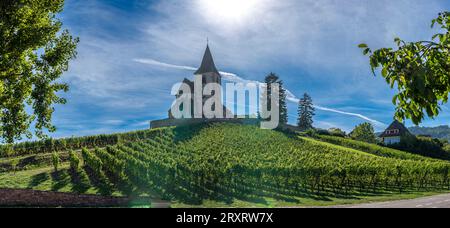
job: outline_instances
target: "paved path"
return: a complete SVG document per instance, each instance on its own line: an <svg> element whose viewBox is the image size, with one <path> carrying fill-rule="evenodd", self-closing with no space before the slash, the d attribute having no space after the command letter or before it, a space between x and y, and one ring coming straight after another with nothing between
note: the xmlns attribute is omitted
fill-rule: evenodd
<svg viewBox="0 0 450 228"><path fill-rule="evenodd" d="M336 206L336 208L450 208L450 193L445 195L441 195L421 198L409 200L404 200L388 202L374 203L354 205L340 206Z"/></svg>

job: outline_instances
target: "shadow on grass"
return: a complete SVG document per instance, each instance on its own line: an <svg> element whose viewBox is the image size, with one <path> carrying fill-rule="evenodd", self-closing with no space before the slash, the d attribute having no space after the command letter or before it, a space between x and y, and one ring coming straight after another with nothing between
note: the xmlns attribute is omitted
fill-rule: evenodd
<svg viewBox="0 0 450 228"><path fill-rule="evenodd" d="M210 126L207 124L203 123L201 124L197 124L186 126L180 126L173 129L173 133L174 133L173 139L174 143L177 143L190 140L191 139L199 132L204 128Z"/></svg>
<svg viewBox="0 0 450 228"><path fill-rule="evenodd" d="M52 181L52 186L51 190L54 191L58 191L65 187L69 184L71 183L70 177L67 171L68 170L59 170L61 171L53 172L51 173Z"/></svg>
<svg viewBox="0 0 450 228"><path fill-rule="evenodd" d="M118 176L108 172L105 172L106 177L110 184L111 183L113 185L112 188L117 189L117 190L125 195L129 196L133 196L136 195L136 188L131 184L129 180L118 177Z"/></svg>
<svg viewBox="0 0 450 228"><path fill-rule="evenodd" d="M98 176L94 174L93 170L88 167L83 167L83 168L86 173L89 180L92 186L98 189L99 193L104 196L111 196L114 191L113 186L104 175L101 177Z"/></svg>
<svg viewBox="0 0 450 228"><path fill-rule="evenodd" d="M41 173L32 177L31 180L28 185L28 188L34 188L49 180L50 180L50 175L47 173Z"/></svg>
<svg viewBox="0 0 450 228"><path fill-rule="evenodd" d="M87 175L84 171L80 169L79 171L70 170L68 171L71 177L72 187L72 191L82 194L87 192L90 188L89 179Z"/></svg>

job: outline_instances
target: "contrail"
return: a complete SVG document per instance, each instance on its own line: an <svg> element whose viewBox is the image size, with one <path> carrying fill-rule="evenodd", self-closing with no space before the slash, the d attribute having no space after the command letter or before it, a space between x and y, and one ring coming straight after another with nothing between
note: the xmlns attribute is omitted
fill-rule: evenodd
<svg viewBox="0 0 450 228"><path fill-rule="evenodd" d="M133 59L134 62L136 62L144 64L152 65L162 67L171 68L175 69L184 70L194 71L197 69L193 67L176 65L161 62L151 59Z"/></svg>
<svg viewBox="0 0 450 228"><path fill-rule="evenodd" d="M315 105L315 108L319 110L324 111L345 115L356 117L370 122L380 127L386 127L386 124L358 113L347 112L335 109ZM152 65L156 66L182 70L194 71L197 70L195 67L185 66L170 64L162 62L152 59L133 59L133 61L144 64ZM233 73L225 72L220 72L223 78L228 81L238 83L251 83L262 84L260 81L255 81L247 80ZM299 98L295 96L292 92L286 89L287 100L294 103L298 104L300 100Z"/></svg>

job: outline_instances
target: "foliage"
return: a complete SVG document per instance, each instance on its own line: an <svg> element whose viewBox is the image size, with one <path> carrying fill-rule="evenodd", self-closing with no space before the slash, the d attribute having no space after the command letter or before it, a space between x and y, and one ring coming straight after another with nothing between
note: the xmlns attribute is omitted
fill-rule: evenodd
<svg viewBox="0 0 450 228"><path fill-rule="evenodd" d="M441 140L426 137L404 136L401 141L401 142L397 144L389 145L389 147L405 151L412 153L435 158L450 160L450 154L444 148L444 144Z"/></svg>
<svg viewBox="0 0 450 228"><path fill-rule="evenodd" d="M100 159L103 164L103 170L122 172L126 177L139 191L155 193L164 199L193 204L201 204L203 200L210 199L229 201L233 198L247 199L267 196L274 197L294 195L301 195L305 193L318 194L346 194L352 191L373 193L379 191L405 191L409 189L438 189L447 188L450 163L400 152L406 157L401 158L378 156L309 139L297 138L275 131L262 130L255 126L247 126L228 124L213 124L199 128L165 129L164 133L141 141L126 143L108 147L106 151L97 149L90 153ZM123 162L123 168L116 169L108 168L107 163L115 165L114 160ZM396 150L385 148L390 151Z"/></svg>
<svg viewBox="0 0 450 228"><path fill-rule="evenodd" d="M15 154L13 147L13 145L9 144L5 144L7 145L0 145L1 149L0 153L0 157L9 157Z"/></svg>
<svg viewBox="0 0 450 228"><path fill-rule="evenodd" d="M45 137L44 130L52 132L56 130L51 122L55 104L63 104L67 102L57 94L61 91L68 92L68 85L61 82L60 78L63 73L68 70L69 61L76 57L76 47L79 40L71 36L67 30L61 31L62 22L55 16L63 10L64 0L45 1L37 0L12 0L8 1L1 1L0 14L0 108L0 137L8 143L12 143L16 140L20 140L24 135L31 139L33 133L29 130L34 122L33 128L38 139ZM32 109L32 113L27 112L28 108Z"/></svg>
<svg viewBox="0 0 450 228"><path fill-rule="evenodd" d="M114 145L120 142L134 141L160 134L161 129L155 129L151 130L144 130L125 133L106 135L102 135L56 139L48 139L40 141L30 142L24 142L16 144L0 145L0 158L9 157L28 155L32 155L65 151L70 150L77 150L86 147L86 148L103 147L110 145Z"/></svg>
<svg viewBox="0 0 450 228"><path fill-rule="evenodd" d="M420 161L424 160L435 161L437 160L433 159L426 155L422 156L399 150L383 146L354 140L340 137L324 135L317 135L313 138L326 142L333 144L342 146L358 150L368 153L383 157L393 158L405 160L415 160Z"/></svg>
<svg viewBox="0 0 450 228"><path fill-rule="evenodd" d="M17 159L15 159L11 161L11 165L12 169L14 172L15 174L16 172L19 164L19 160Z"/></svg>
<svg viewBox="0 0 450 228"><path fill-rule="evenodd" d="M355 129L350 133L350 137L355 140L356 140L369 143L375 143L377 142L373 126L369 123L364 123L355 127Z"/></svg>
<svg viewBox="0 0 450 228"><path fill-rule="evenodd" d="M313 104L312 99L306 92L301 100L300 98L298 109L298 127L303 130L313 129L313 117L315 114L315 109Z"/></svg>
<svg viewBox="0 0 450 228"><path fill-rule="evenodd" d="M442 139L447 141L450 142L450 127L447 125L443 125L445 126L429 127L417 127L419 126L409 128L410 132L415 135L428 135L432 137L433 138Z"/></svg>
<svg viewBox="0 0 450 228"><path fill-rule="evenodd" d="M103 165L103 171L107 173L115 175L116 181L121 180L119 179L124 179L125 174L124 173L125 164L120 160L114 156L108 153L107 150L103 149L98 149L98 148L94 150L95 155L102 161ZM111 149L110 147L107 148Z"/></svg>
<svg viewBox="0 0 450 228"><path fill-rule="evenodd" d="M327 131L333 136L335 136L345 138L347 136L346 132L338 128L331 128Z"/></svg>
<svg viewBox="0 0 450 228"><path fill-rule="evenodd" d="M271 101L272 91L271 84L278 83L280 87L279 102L276 104L278 104L279 112L279 123L282 124L287 124L288 122L288 112L287 108L286 97L287 95L283 85L284 85L282 80L274 73L270 73L265 79L265 83L267 84L267 95L267 103L268 111L272 109L271 105Z"/></svg>
<svg viewBox="0 0 450 228"><path fill-rule="evenodd" d="M446 144L443 149L448 153L450 153L450 144Z"/></svg>
<svg viewBox="0 0 450 228"><path fill-rule="evenodd" d="M21 157L7 158L0 158L0 172L9 172L15 170L20 171L24 170L28 170L45 167L53 166L53 161L52 157L53 153L45 154L30 155ZM68 161L68 153L58 153L59 158L61 163Z"/></svg>
<svg viewBox="0 0 450 228"><path fill-rule="evenodd" d="M52 155L52 162L54 169L55 172L58 172L59 164L60 166L60 161L59 154L55 152Z"/></svg>
<svg viewBox="0 0 450 228"><path fill-rule="evenodd" d="M85 168L86 167L90 168L93 172L95 174L99 176L103 176L103 174L102 170L103 164L101 160L93 153L87 149L85 148L82 149L82 155Z"/></svg>
<svg viewBox="0 0 450 228"><path fill-rule="evenodd" d="M75 173L79 171L80 167L80 159L76 152L72 151L69 154L69 160L70 166L70 170Z"/></svg>
<svg viewBox="0 0 450 228"><path fill-rule="evenodd" d="M394 38L398 49L388 48L383 48L372 52L372 51L365 43L358 46L363 49L364 54L370 54L370 64L374 73L377 68L382 67L381 73L391 87L397 86L399 93L393 97L393 103L397 106L396 113L396 119L401 120L407 118L418 124L425 118L425 114L431 117L435 117L439 115L440 110L439 106L443 103L447 103L450 89L450 12L442 12L437 18L432 21L432 28L438 25L440 31L432 37L431 41L406 42L399 38Z"/></svg>
<svg viewBox="0 0 450 228"><path fill-rule="evenodd" d="M425 158L433 158L446 160L450 160L450 154L444 148L444 143L440 140L424 137L416 137L412 135L407 135L403 136L400 143L386 146L382 145L377 145L360 141L356 141L351 139L342 139L322 134L314 135L313 137L322 141L355 149L380 156L390 157L402 159L421 160Z"/></svg>
<svg viewBox="0 0 450 228"><path fill-rule="evenodd" d="M280 109L280 124L287 124L288 122L288 111L286 99L287 99L286 89L284 87L284 82L281 80L278 82L280 86L280 103L279 101Z"/></svg>

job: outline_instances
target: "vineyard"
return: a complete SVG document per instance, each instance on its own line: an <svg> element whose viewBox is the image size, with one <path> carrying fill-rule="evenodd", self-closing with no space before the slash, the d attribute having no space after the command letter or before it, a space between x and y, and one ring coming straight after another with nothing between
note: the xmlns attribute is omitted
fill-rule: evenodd
<svg viewBox="0 0 450 228"><path fill-rule="evenodd" d="M42 141L24 142L12 145L0 145L0 158L5 158L22 156L43 154L55 152L62 152L70 150L78 150L84 148L88 148L103 147L109 145L113 145L129 141L135 141L147 138L159 133L159 129L154 130L144 130L125 133L106 135L101 135L80 137L76 137L57 139L50 138Z"/></svg>
<svg viewBox="0 0 450 228"><path fill-rule="evenodd" d="M345 196L359 194L370 194L394 192L447 190L450 186L449 179L450 163L409 154L399 151L381 151L375 152L363 147L360 151L280 132L263 130L256 127L230 124L214 124L214 125L185 128L170 128L157 130L149 137L108 146L103 148L83 149L81 155L85 169L80 171L78 155L71 154L70 159L71 169L80 172L89 171L89 175L93 176L107 186L114 188L128 186L126 194L147 194L168 200L192 204L201 204L203 200L213 200L230 203L235 199L250 201L263 197L289 201L293 197L308 195L324 195Z"/></svg>
<svg viewBox="0 0 450 228"><path fill-rule="evenodd" d="M439 160L432 158L414 154L378 145L374 144L367 143L346 138L338 137L334 136L320 135L316 135L315 138L321 141L327 142L333 144L342 146L362 151L368 153L383 157L394 158L406 160L429 161L439 161Z"/></svg>

